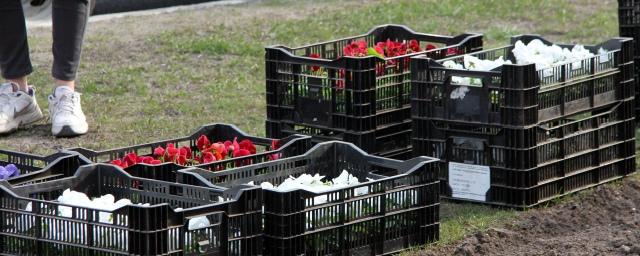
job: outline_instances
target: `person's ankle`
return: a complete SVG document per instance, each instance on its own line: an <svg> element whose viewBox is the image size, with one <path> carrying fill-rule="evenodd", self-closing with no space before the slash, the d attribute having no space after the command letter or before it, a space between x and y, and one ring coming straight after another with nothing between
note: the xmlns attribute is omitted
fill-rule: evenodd
<svg viewBox="0 0 640 256"><path fill-rule="evenodd" d="M55 86L58 87L62 86L69 87L70 90L71 88L71 91L75 91L75 81L73 80L65 80L55 79Z"/></svg>
<svg viewBox="0 0 640 256"><path fill-rule="evenodd" d="M26 77L20 77L22 78L11 79L7 79L7 81L16 85L17 85L17 89L21 91L26 92L28 93L29 89L28 83Z"/></svg>
<svg viewBox="0 0 640 256"><path fill-rule="evenodd" d="M56 86L55 90L54 88L54 93L53 95L57 97L58 96L69 93L73 93L74 92L74 88L69 86Z"/></svg>

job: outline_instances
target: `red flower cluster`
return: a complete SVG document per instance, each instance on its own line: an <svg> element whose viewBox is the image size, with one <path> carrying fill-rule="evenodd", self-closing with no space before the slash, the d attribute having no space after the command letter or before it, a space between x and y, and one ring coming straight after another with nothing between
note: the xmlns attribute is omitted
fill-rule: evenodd
<svg viewBox="0 0 640 256"><path fill-rule="evenodd" d="M347 45L343 48L343 55L346 56L363 57L368 55L368 49L366 41L362 40L358 40L360 41L354 41Z"/></svg>
<svg viewBox="0 0 640 256"><path fill-rule="evenodd" d="M139 156L135 153L128 153L123 159L115 159L110 163L124 168L141 163L155 165L170 162L185 166L210 163L228 158L233 158L251 155L257 152L256 147L251 140L245 139L237 143L237 138L231 141L211 143L205 135L201 135L196 141L197 150L194 152L191 147L185 145L177 149L173 143L168 143L164 149L161 145L155 148L152 156ZM279 142L275 139L271 145L273 151L279 147ZM279 154L273 154L268 157L274 160L279 158Z"/></svg>
<svg viewBox="0 0 640 256"><path fill-rule="evenodd" d="M139 156L135 153L128 153L121 159L116 159L111 162L113 164L119 166L123 168L127 168L129 166L136 165L134 164L142 163L154 165L161 164L162 162L150 156Z"/></svg>
<svg viewBox="0 0 640 256"><path fill-rule="evenodd" d="M385 58L400 56L412 53L420 52L421 50L419 41L412 39L407 42L393 41L388 38L386 42L379 42L372 48L380 55ZM370 55L368 50L366 41L362 40L354 41L349 44L343 48L343 56L349 56L362 57ZM433 45L427 43L425 50L430 50L437 48Z"/></svg>

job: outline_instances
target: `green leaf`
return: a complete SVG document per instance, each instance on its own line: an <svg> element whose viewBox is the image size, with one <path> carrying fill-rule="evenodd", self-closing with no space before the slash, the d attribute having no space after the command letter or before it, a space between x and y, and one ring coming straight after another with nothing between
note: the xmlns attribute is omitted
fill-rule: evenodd
<svg viewBox="0 0 640 256"><path fill-rule="evenodd" d="M368 50L368 55L373 56L375 56L381 59L384 59L384 56L376 51L375 48L371 47L369 47Z"/></svg>

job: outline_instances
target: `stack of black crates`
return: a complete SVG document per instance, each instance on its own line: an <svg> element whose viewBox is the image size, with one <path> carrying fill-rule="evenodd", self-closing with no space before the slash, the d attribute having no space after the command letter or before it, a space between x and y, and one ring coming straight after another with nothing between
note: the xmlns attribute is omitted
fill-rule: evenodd
<svg viewBox="0 0 640 256"><path fill-rule="evenodd" d="M412 58L412 89L413 147L415 155L425 155L441 159L441 193L443 197L514 207L530 207L563 195L626 176L635 170L633 41L629 38L616 38L599 45L584 47L597 55L578 62L555 65L550 69L536 70L535 65L506 64L490 71L472 71L446 68L443 64L447 60L462 64L464 57L454 57L442 60L433 60L424 55ZM512 37L511 45L470 54L481 59L495 59L502 56L515 62L512 51L515 42L521 40L526 44L537 38L549 46L553 43L534 35ZM476 83L456 84L462 77ZM606 55L597 53L601 47L608 50ZM571 49L574 45L559 45Z"/></svg>
<svg viewBox="0 0 640 256"><path fill-rule="evenodd" d="M380 156L401 159L405 159L411 156L410 77L410 57L420 54L425 54L436 59L477 51L482 48L482 34L464 34L454 37L417 33L404 26L396 25L385 25L377 27L362 35L295 48L276 46L266 48L266 81L267 115L266 128L267 136L271 138L281 138L289 135L298 134L311 135L315 143L333 140L340 140L353 143L367 152ZM413 39L418 41L423 51L429 43L436 47L427 51L416 52L396 57L382 59L374 56L358 57L343 56L343 48L356 41L365 40L368 47L387 40L408 41Z"/></svg>
<svg viewBox="0 0 640 256"><path fill-rule="evenodd" d="M618 0L619 8L618 7L619 27L619 32L621 37L629 37L634 39L634 58L635 66L636 94L640 92L640 79L638 79L640 68L640 16L638 15L640 12L640 0ZM635 108L636 116L640 111L640 105L636 100Z"/></svg>

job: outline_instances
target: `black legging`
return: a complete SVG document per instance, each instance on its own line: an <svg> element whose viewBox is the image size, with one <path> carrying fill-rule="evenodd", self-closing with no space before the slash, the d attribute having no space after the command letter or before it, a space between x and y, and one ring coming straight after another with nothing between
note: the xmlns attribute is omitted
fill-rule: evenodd
<svg viewBox="0 0 640 256"><path fill-rule="evenodd" d="M52 76L57 79L66 81L75 80L77 70L79 63L84 34L89 12L87 0L51 0L52 4L53 44L52 49L54 60L52 70ZM0 0L0 69L5 79L13 79L25 76L33 72L33 68L30 61L25 20L21 0Z"/></svg>

